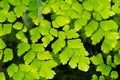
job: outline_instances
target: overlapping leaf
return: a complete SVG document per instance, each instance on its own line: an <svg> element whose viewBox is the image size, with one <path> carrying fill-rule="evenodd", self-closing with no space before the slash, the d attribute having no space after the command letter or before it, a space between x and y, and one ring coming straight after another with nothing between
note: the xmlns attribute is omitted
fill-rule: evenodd
<svg viewBox="0 0 120 80"><path fill-rule="evenodd" d="M21 43L16 47L18 48L17 53L18 56L20 56L24 54L24 53L30 49L30 45L27 43Z"/></svg>

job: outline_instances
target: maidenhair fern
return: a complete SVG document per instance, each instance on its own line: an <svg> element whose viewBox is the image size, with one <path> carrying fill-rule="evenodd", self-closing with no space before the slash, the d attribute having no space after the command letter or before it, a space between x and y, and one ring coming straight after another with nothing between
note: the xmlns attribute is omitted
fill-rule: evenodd
<svg viewBox="0 0 120 80"><path fill-rule="evenodd" d="M90 76L89 80L118 80L120 73L118 68L120 65L120 29L119 31L120 23L120 0L0 0L0 80L45 80L54 79L62 73L63 74L67 72L63 71L58 71L59 67L64 66L69 66L70 70L68 69L68 74L71 70L80 71L80 74L75 72L74 74L80 75L85 72ZM72 80L84 80L89 79L85 76L85 78L79 77ZM63 78L62 80L69 80L64 78ZM91 72L89 75L90 70Z"/></svg>

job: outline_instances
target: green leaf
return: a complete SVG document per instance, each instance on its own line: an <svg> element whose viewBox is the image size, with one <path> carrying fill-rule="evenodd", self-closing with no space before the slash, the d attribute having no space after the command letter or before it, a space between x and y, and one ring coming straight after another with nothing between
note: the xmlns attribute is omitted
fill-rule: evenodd
<svg viewBox="0 0 120 80"><path fill-rule="evenodd" d="M45 50L42 44L38 43L34 43L36 44L31 44L31 49L35 52L43 52Z"/></svg>
<svg viewBox="0 0 120 80"><path fill-rule="evenodd" d="M9 22L14 22L16 19L16 17L13 11L11 11L7 14L7 18Z"/></svg>
<svg viewBox="0 0 120 80"><path fill-rule="evenodd" d="M51 12L51 5L50 4L46 4L44 7L44 9L42 11L43 14L47 14Z"/></svg>
<svg viewBox="0 0 120 80"><path fill-rule="evenodd" d="M51 23L47 20L41 20L41 23L39 27L39 30L42 35L48 35L49 34L49 30L51 27Z"/></svg>
<svg viewBox="0 0 120 80"><path fill-rule="evenodd" d="M55 37L59 36L58 35L58 33L57 29L53 28L50 29L50 34L54 36Z"/></svg>
<svg viewBox="0 0 120 80"><path fill-rule="evenodd" d="M101 54L102 53L97 54L99 55L93 56L90 58L93 64L96 65L103 64L104 63L103 58Z"/></svg>
<svg viewBox="0 0 120 80"><path fill-rule="evenodd" d="M59 31L58 36L59 39L66 39L66 35L64 31Z"/></svg>
<svg viewBox="0 0 120 80"><path fill-rule="evenodd" d="M22 30L21 30L16 34L16 38L22 41L23 42L27 43L28 41L28 40Z"/></svg>
<svg viewBox="0 0 120 80"><path fill-rule="evenodd" d="M5 34L10 34L12 30L12 24L3 24L3 30Z"/></svg>
<svg viewBox="0 0 120 80"><path fill-rule="evenodd" d="M51 5L52 10L56 13L59 11L59 2L57 0L56 2L54 1ZM50 6L49 9L50 11ZM49 11L48 10L48 12L49 12Z"/></svg>
<svg viewBox="0 0 120 80"><path fill-rule="evenodd" d="M2 80L6 80L5 75L3 72L0 72L0 79Z"/></svg>
<svg viewBox="0 0 120 80"><path fill-rule="evenodd" d="M0 22L2 22L6 21L6 16L4 12L4 10L0 10Z"/></svg>
<svg viewBox="0 0 120 80"><path fill-rule="evenodd" d="M60 38L62 39L58 38L52 45L52 48L54 53L58 53L63 47L65 47L66 44L64 39ZM59 46L58 47L58 45L59 45Z"/></svg>
<svg viewBox="0 0 120 80"><path fill-rule="evenodd" d="M4 49L6 46L6 45L2 39L0 39L0 49Z"/></svg>
<svg viewBox="0 0 120 80"><path fill-rule="evenodd" d="M71 25L66 25L62 28L63 32L64 30L65 32L69 30L70 26Z"/></svg>
<svg viewBox="0 0 120 80"><path fill-rule="evenodd" d="M81 4L78 3L78 2L74 2L76 3L73 3L71 8L75 10L77 12L81 13L83 9Z"/></svg>
<svg viewBox="0 0 120 80"><path fill-rule="evenodd" d="M116 46L117 42L118 41L114 39L112 40L105 38L102 44L101 49L104 53L108 53L110 51Z"/></svg>
<svg viewBox="0 0 120 80"><path fill-rule="evenodd" d="M115 21L111 20L106 20L108 21L102 21L100 22L100 26L104 31L117 30L118 26Z"/></svg>
<svg viewBox="0 0 120 80"><path fill-rule="evenodd" d="M114 62L117 66L118 65L120 64L120 54L116 54L115 56L114 54Z"/></svg>
<svg viewBox="0 0 120 80"><path fill-rule="evenodd" d="M33 43L37 42L39 40L41 36L39 31L39 27L35 27L37 28L32 28L30 31L31 38L30 36L30 38L32 42Z"/></svg>
<svg viewBox="0 0 120 80"><path fill-rule="evenodd" d="M59 5L60 9L60 10L64 10L62 11L70 9L71 4L68 3L70 2L67 2L63 1L65 2L61 1ZM70 1L71 1L72 0L70 0ZM59 10L59 9L58 8L58 10Z"/></svg>
<svg viewBox="0 0 120 80"><path fill-rule="evenodd" d="M66 35L68 39L77 38L79 37L79 34L73 29L69 29L71 30L66 31Z"/></svg>
<svg viewBox="0 0 120 80"><path fill-rule="evenodd" d="M55 61L54 60L51 60L43 62L42 66L41 64L41 70L40 68L39 74L41 77L45 77L47 79L52 79L54 77L55 73L55 72L51 69L57 65Z"/></svg>
<svg viewBox="0 0 120 80"><path fill-rule="evenodd" d="M111 65L112 61L112 57L113 56L109 55L107 57L107 65Z"/></svg>
<svg viewBox="0 0 120 80"><path fill-rule="evenodd" d="M85 27L85 33L87 36L88 37L89 37L97 30L98 26L98 22L94 21L96 20L91 20Z"/></svg>
<svg viewBox="0 0 120 80"><path fill-rule="evenodd" d="M112 7L112 9L115 13L119 14L120 13L120 9L119 6L120 6L119 2L120 1L116 2L115 3Z"/></svg>
<svg viewBox="0 0 120 80"><path fill-rule="evenodd" d="M14 8L14 11L17 17L19 18L21 15L22 17L22 15L27 9L27 7L21 4L17 6Z"/></svg>
<svg viewBox="0 0 120 80"><path fill-rule="evenodd" d="M80 56L79 59L78 65L78 69L79 69L86 72L90 69L89 68L90 61L88 57Z"/></svg>
<svg viewBox="0 0 120 80"><path fill-rule="evenodd" d="M19 67L15 64L13 63L7 68L7 72L10 77L11 77L17 72L18 68Z"/></svg>
<svg viewBox="0 0 120 80"><path fill-rule="evenodd" d="M99 66L98 64L96 71L100 71L102 74L103 75L108 76L112 68L109 66L105 64L100 64Z"/></svg>
<svg viewBox="0 0 120 80"><path fill-rule="evenodd" d="M6 35L5 34L4 30L3 32L3 27L1 23L0 25L0 36Z"/></svg>
<svg viewBox="0 0 120 80"><path fill-rule="evenodd" d="M32 62L36 56L36 54L31 50L25 54L23 58L25 62L25 64L28 64Z"/></svg>
<svg viewBox="0 0 120 80"><path fill-rule="evenodd" d="M22 2L24 5L28 5L30 0L22 0Z"/></svg>
<svg viewBox="0 0 120 80"><path fill-rule="evenodd" d="M8 11L10 8L10 6L7 0L4 0L0 2L1 8L3 8L3 10Z"/></svg>
<svg viewBox="0 0 120 80"><path fill-rule="evenodd" d="M26 64L19 64L19 66L20 70L24 72L25 71L26 72L30 71L30 66Z"/></svg>
<svg viewBox="0 0 120 80"><path fill-rule="evenodd" d="M72 56L73 54L73 50L71 48L67 47L61 52L61 54L59 56L60 60L62 64L67 64L67 63Z"/></svg>
<svg viewBox="0 0 120 80"><path fill-rule="evenodd" d="M116 47L115 45L115 50L116 50L120 49L120 40L118 40L117 43Z"/></svg>
<svg viewBox="0 0 120 80"><path fill-rule="evenodd" d="M119 34L117 32L113 32L107 31L105 33L105 38L112 40L116 40L119 39ZM109 36L110 35L112 36Z"/></svg>
<svg viewBox="0 0 120 80"><path fill-rule="evenodd" d="M85 1L83 3L84 8L89 11L92 11L93 7L91 4L91 1L89 0Z"/></svg>
<svg viewBox="0 0 120 80"><path fill-rule="evenodd" d="M72 19L80 18L79 14L74 10L72 9L68 9L67 11L67 15L70 16L71 20Z"/></svg>
<svg viewBox="0 0 120 80"><path fill-rule="evenodd" d="M108 8L105 9L99 12L103 19L106 19L116 14L115 13L115 12L112 11Z"/></svg>
<svg viewBox="0 0 120 80"><path fill-rule="evenodd" d="M31 71L33 71L34 72L39 71L39 70L41 66L41 61L39 59L35 59L31 62L30 67L31 67Z"/></svg>
<svg viewBox="0 0 120 80"><path fill-rule="evenodd" d="M44 77L48 79L52 79L54 77L55 73L55 72L47 67L47 65L42 65L41 69L39 73L40 76L43 77ZM45 71L44 69L45 67Z"/></svg>
<svg viewBox="0 0 120 80"><path fill-rule="evenodd" d="M27 43L20 43L20 45L19 43L17 47L18 51L17 49L17 54L19 57L24 54L24 53L30 49L30 45Z"/></svg>
<svg viewBox="0 0 120 80"><path fill-rule="evenodd" d="M79 62L79 58L78 55L74 54L69 62L70 67L74 69L75 68L77 67L77 63Z"/></svg>
<svg viewBox="0 0 120 80"><path fill-rule="evenodd" d="M94 12L93 14L93 18L98 21L101 21L102 19L101 15L97 12Z"/></svg>
<svg viewBox="0 0 120 80"><path fill-rule="evenodd" d="M40 60L46 60L53 59L52 56L49 51L43 51L45 52L41 52L37 53L37 58Z"/></svg>
<svg viewBox="0 0 120 80"><path fill-rule="evenodd" d="M92 36L91 38L92 42L93 45L94 43L94 45L100 42L104 36L104 32L100 27Z"/></svg>
<svg viewBox="0 0 120 80"><path fill-rule="evenodd" d="M12 49L8 48L7 47L4 51L4 55L3 62L7 62L13 59L13 53Z"/></svg>
<svg viewBox="0 0 120 80"><path fill-rule="evenodd" d="M88 56L89 54L85 48L83 47L85 46L81 46L81 48L79 48L73 49L74 53L75 53L80 56Z"/></svg>
<svg viewBox="0 0 120 80"><path fill-rule="evenodd" d="M54 22L52 22L54 28L58 28L68 24L70 23L70 18L67 16L60 16L56 17L56 18ZM55 26L56 23L57 26Z"/></svg>
<svg viewBox="0 0 120 80"><path fill-rule="evenodd" d="M0 61L2 59L3 51L4 50L0 50Z"/></svg>
<svg viewBox="0 0 120 80"><path fill-rule="evenodd" d="M11 3L11 4L16 6L17 5L21 4L21 1L20 0L14 1L16 0L10 0L7 2Z"/></svg>
<svg viewBox="0 0 120 80"><path fill-rule="evenodd" d="M98 80L98 78L96 74L93 74L92 76L92 80Z"/></svg>
<svg viewBox="0 0 120 80"><path fill-rule="evenodd" d="M47 47L50 42L55 38L49 34L50 35L46 35L42 38L43 46L46 47Z"/></svg>
<svg viewBox="0 0 120 80"><path fill-rule="evenodd" d="M21 71L19 70L14 74L13 79L16 80L23 80L24 76L24 73Z"/></svg>
<svg viewBox="0 0 120 80"><path fill-rule="evenodd" d="M74 25L76 31L81 30L79 29L83 29L81 28L87 24L87 20L84 18L79 18L75 20Z"/></svg>
<svg viewBox="0 0 120 80"><path fill-rule="evenodd" d="M105 80L105 77L104 76L100 76L99 79L100 80Z"/></svg>
<svg viewBox="0 0 120 80"><path fill-rule="evenodd" d="M117 79L118 77L118 72L116 71L112 71L110 76L112 77L110 78Z"/></svg>
<svg viewBox="0 0 120 80"><path fill-rule="evenodd" d="M68 4L72 4L74 2L71 0L66 0L64 1Z"/></svg>
<svg viewBox="0 0 120 80"><path fill-rule="evenodd" d="M83 11L81 15L81 19L82 18L86 20L90 20L91 16L91 13L88 11Z"/></svg>
<svg viewBox="0 0 120 80"><path fill-rule="evenodd" d="M71 39L73 40L68 40L67 42L69 47L74 49L75 48L81 48L83 45L80 39Z"/></svg>
<svg viewBox="0 0 120 80"><path fill-rule="evenodd" d="M20 22L16 22L13 24L13 28L17 30L21 30L23 28L23 24Z"/></svg>

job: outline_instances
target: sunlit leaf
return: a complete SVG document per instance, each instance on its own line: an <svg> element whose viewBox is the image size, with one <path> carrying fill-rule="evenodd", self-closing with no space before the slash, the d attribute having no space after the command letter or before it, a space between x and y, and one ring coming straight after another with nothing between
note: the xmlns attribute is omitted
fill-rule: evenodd
<svg viewBox="0 0 120 80"><path fill-rule="evenodd" d="M89 37L96 31L98 27L98 23L96 21L92 20L85 26L85 33L87 36L88 37ZM92 29L91 30L91 28L92 28Z"/></svg>
<svg viewBox="0 0 120 80"><path fill-rule="evenodd" d="M56 37L58 36L58 32L57 29L53 28L50 29L50 34Z"/></svg>
<svg viewBox="0 0 120 80"><path fill-rule="evenodd" d="M16 17L13 11L12 11L8 13L7 18L9 22L14 22L16 19Z"/></svg>
<svg viewBox="0 0 120 80"><path fill-rule="evenodd" d="M6 45L2 39L0 39L0 49L4 49L6 46Z"/></svg>
<svg viewBox="0 0 120 80"><path fill-rule="evenodd" d="M80 39L71 39L73 40L68 40L68 46L71 48L80 48L84 45L82 44Z"/></svg>
<svg viewBox="0 0 120 80"><path fill-rule="evenodd" d="M116 54L115 56L114 54L114 62L117 66L118 65L120 64L120 54Z"/></svg>
<svg viewBox="0 0 120 80"><path fill-rule="evenodd" d="M6 62L7 62L13 59L13 50L9 48L6 48L4 51L4 56L3 61Z"/></svg>
<svg viewBox="0 0 120 80"><path fill-rule="evenodd" d="M14 22L13 28L19 30L23 28L23 24L20 22L16 22L15 24Z"/></svg>
<svg viewBox="0 0 120 80"><path fill-rule="evenodd" d="M60 16L56 17L56 20L55 21L58 26L59 27L55 26L52 27L58 28L65 25L70 23L70 18L67 16ZM54 23L52 24L54 25Z"/></svg>
<svg viewBox="0 0 120 80"><path fill-rule="evenodd" d="M41 36L39 30L39 28L37 26L36 28L32 28L30 31L31 38L30 38L32 42L33 43L37 42L40 38Z"/></svg>
<svg viewBox="0 0 120 80"><path fill-rule="evenodd" d="M14 74L13 79L16 80L22 80L24 77L24 73L21 71L19 70Z"/></svg>
<svg viewBox="0 0 120 80"><path fill-rule="evenodd" d="M103 64L104 63L102 55L99 53L98 55L94 56L93 56L90 58L93 64L96 65Z"/></svg>
<svg viewBox="0 0 120 80"><path fill-rule="evenodd" d="M100 23L100 27L105 31L115 30L119 27L118 26L115 21L111 20L107 20L109 21L101 21Z"/></svg>
<svg viewBox="0 0 120 80"><path fill-rule="evenodd" d="M108 57L107 55L107 63L109 66L112 62L112 58L110 54Z"/></svg>
<svg viewBox="0 0 120 80"><path fill-rule="evenodd" d="M18 68L18 66L16 64L12 63L7 69L8 75L11 77L17 72Z"/></svg>
<svg viewBox="0 0 120 80"><path fill-rule="evenodd" d="M104 64L100 64L99 66L98 64L96 71L100 71L102 74L103 75L108 76L112 68L109 66Z"/></svg>
<svg viewBox="0 0 120 80"><path fill-rule="evenodd" d="M52 59L52 56L49 51L45 51L43 52L37 53L37 58L40 60L47 60Z"/></svg>
<svg viewBox="0 0 120 80"><path fill-rule="evenodd" d="M20 43L20 45L19 43L17 47L18 51L17 49L17 54L19 57L24 54L24 53L30 49L30 45L27 43Z"/></svg>
<svg viewBox="0 0 120 80"><path fill-rule="evenodd" d="M43 52L45 50L42 44L38 43L34 44L31 44L31 49L35 52Z"/></svg>
<svg viewBox="0 0 120 80"><path fill-rule="evenodd" d="M67 47L61 52L61 54L59 56L62 63L62 64L66 64L70 58L71 58L73 54L73 50L71 48Z"/></svg>
<svg viewBox="0 0 120 80"><path fill-rule="evenodd" d="M55 38L51 35L46 35L42 38L43 46L46 47L47 47L47 45Z"/></svg>
<svg viewBox="0 0 120 80"><path fill-rule="evenodd" d="M116 46L117 42L118 41L114 39L112 40L105 38L105 39L102 44L101 49L104 53L108 53L110 51Z"/></svg>
<svg viewBox="0 0 120 80"><path fill-rule="evenodd" d="M36 54L31 50L25 54L23 58L25 62L25 64L28 64L32 62L36 56Z"/></svg>
<svg viewBox="0 0 120 80"><path fill-rule="evenodd" d="M118 72L116 71L112 71L111 74L111 78L117 79L118 77Z"/></svg>
<svg viewBox="0 0 120 80"><path fill-rule="evenodd" d="M87 57L80 56L79 59L78 65L78 69L79 69L86 72L89 70L89 66L90 62L89 58Z"/></svg>
<svg viewBox="0 0 120 80"><path fill-rule="evenodd" d="M92 44L96 44L100 42L104 36L104 32L100 27L92 36L92 38L91 36Z"/></svg>
<svg viewBox="0 0 120 80"><path fill-rule="evenodd" d="M2 80L6 80L5 75L3 72L0 72L0 79Z"/></svg>
<svg viewBox="0 0 120 80"><path fill-rule="evenodd" d="M21 4L20 4L14 8L14 11L17 17L23 16L22 15L27 9L27 7Z"/></svg>
<svg viewBox="0 0 120 80"><path fill-rule="evenodd" d="M52 48L54 53L58 53L65 45L65 43L64 39L57 39L51 46ZM59 45L59 46L58 47L58 45Z"/></svg>
<svg viewBox="0 0 120 80"><path fill-rule="evenodd" d="M6 34L10 34L12 30L12 24L4 24L3 26L3 30L5 33Z"/></svg>
<svg viewBox="0 0 120 80"><path fill-rule="evenodd" d="M49 30L51 27L51 23L47 20L41 20L41 23L39 27L39 30L42 35L48 35L49 34Z"/></svg>
<svg viewBox="0 0 120 80"><path fill-rule="evenodd" d="M73 29L66 31L66 35L68 39L74 38L78 38L79 36L79 34Z"/></svg>

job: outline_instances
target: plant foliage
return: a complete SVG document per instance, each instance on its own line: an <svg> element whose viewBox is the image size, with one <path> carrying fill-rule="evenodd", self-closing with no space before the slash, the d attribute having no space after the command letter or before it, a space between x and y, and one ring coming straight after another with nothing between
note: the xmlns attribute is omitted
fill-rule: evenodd
<svg viewBox="0 0 120 80"><path fill-rule="evenodd" d="M0 80L43 80L54 79L57 74L57 67L62 66L68 65L71 70L83 71L81 73L89 74L89 71L91 71L90 80L116 80L120 79L120 72L118 68L120 65L120 28L119 30L120 24L120 0L0 0ZM82 78L78 79L71 79L74 80L82 80ZM71 80L69 79L64 79L64 78L60 80ZM83 80L87 79L85 75Z"/></svg>

